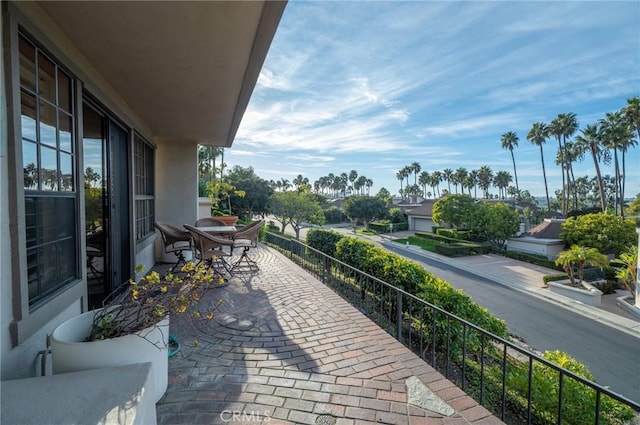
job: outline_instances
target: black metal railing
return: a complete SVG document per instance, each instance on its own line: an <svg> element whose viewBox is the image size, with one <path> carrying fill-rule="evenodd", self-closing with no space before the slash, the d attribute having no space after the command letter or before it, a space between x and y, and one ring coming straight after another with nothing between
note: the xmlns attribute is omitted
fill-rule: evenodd
<svg viewBox="0 0 640 425"><path fill-rule="evenodd" d="M293 239L289 239L267 232L264 242L280 251L336 292L362 312L503 421L513 424L585 424L606 425L621 424L640 411L640 404L633 401L554 363L417 297Z"/></svg>

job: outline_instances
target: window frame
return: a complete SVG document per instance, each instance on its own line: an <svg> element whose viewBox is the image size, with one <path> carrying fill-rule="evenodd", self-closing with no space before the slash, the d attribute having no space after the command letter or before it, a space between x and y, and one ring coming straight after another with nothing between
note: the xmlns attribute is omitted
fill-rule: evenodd
<svg viewBox="0 0 640 425"><path fill-rule="evenodd" d="M154 229L155 218L155 147L138 133L133 131L133 144L134 192L134 206L135 240L136 246L149 238L155 236L155 227Z"/></svg>
<svg viewBox="0 0 640 425"><path fill-rule="evenodd" d="M76 224L79 220L78 161L78 140L77 123L79 114L75 100L77 80L63 65L60 61L40 46L29 33L19 28L17 37L18 41L20 106L20 147L31 146L35 149L35 179L29 187L23 179L25 234L26 248L28 303L30 311L37 308L66 287L80 280L82 275L80 264L79 234ZM29 58L33 67L33 87L23 83L21 45L27 46L33 53L33 58ZM23 99L34 99L33 118L35 133L26 138L23 120ZM55 156L53 168L49 172L55 179L45 185L46 170L42 150L51 151ZM40 61L46 61L50 66L48 94L39 86L45 78L39 77L42 70ZM64 188L62 167L63 155L68 157L71 174L70 187ZM73 221L64 225L65 212L60 208L70 200L73 213ZM60 116L70 119L67 141L64 147ZM66 102L62 100L61 85L62 77L68 80ZM47 123L43 107L54 114ZM43 126L49 126L48 137L43 134ZM65 270L64 263L71 267ZM66 257L67 262L59 262ZM25 158L23 149L23 168Z"/></svg>
<svg viewBox="0 0 640 425"><path fill-rule="evenodd" d="M24 177L22 143L20 61L19 42L21 34L50 58L70 77L73 95L70 99L74 109L73 116L74 120L72 130L75 134L74 155L81 154L76 141L82 137L81 128L81 118L78 114L77 105L81 103L82 81L67 65L69 59L58 49L50 44L46 35L32 24L16 6L10 3L5 5L8 12L3 14L4 36L2 40L5 54L5 91L7 98L7 125L6 129L7 141L7 204L9 237L8 248L12 254L7 265L10 282L12 319L8 325L11 346L16 347L25 342L38 333L50 332L55 323L51 321L53 317L86 310L86 281L83 277L86 272L82 261L78 261L79 276L35 305L30 305L27 281L27 254ZM82 215L77 215L74 225L78 260L85 257L84 246L78 239L82 219ZM83 193L78 193L76 180L75 205L76 213L83 201ZM76 179L79 171L79 162L76 158L72 166Z"/></svg>

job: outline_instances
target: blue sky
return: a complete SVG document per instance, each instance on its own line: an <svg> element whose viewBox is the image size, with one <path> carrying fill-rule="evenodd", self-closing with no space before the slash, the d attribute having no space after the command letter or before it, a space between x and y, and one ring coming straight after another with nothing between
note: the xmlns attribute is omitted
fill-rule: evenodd
<svg viewBox="0 0 640 425"><path fill-rule="evenodd" d="M289 1L233 145L224 153L228 165L252 166L261 178L277 180L303 174L312 182L329 173L339 174L353 169L373 180L372 194L384 187L396 194L400 187L395 172L416 160L425 172L462 167L471 170L486 165L513 173L510 152L500 147L501 134L514 130L521 140L514 151L520 187L538 196L544 194L539 148L525 139L534 121L550 122L560 113L575 112L581 128L625 106L627 97L640 96L640 2L459 2L455 1L373 2L313 2ZM636 147L627 154L627 197L640 192L640 148ZM543 150L551 194L561 185L560 169L554 164L558 142L550 138ZM576 177L596 174L589 156L574 168ZM612 168L604 167L603 174L613 174Z"/></svg>

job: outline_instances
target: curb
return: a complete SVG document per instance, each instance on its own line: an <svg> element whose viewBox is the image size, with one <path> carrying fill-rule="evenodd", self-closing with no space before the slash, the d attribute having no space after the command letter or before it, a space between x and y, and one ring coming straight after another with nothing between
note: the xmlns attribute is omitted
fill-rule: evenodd
<svg viewBox="0 0 640 425"><path fill-rule="evenodd" d="M422 256L439 262L510 288L517 291L526 293L546 301L552 302L561 307L569 309L584 316L626 333L640 339L640 322L635 321L598 308L589 306L580 302L558 294L554 294L544 289L535 287L533 288L528 285L519 283L507 282L494 275L484 273L472 268L462 266L454 262L447 258L411 245L407 246L400 244L396 244L400 248L411 251ZM381 245L388 242L393 242L394 239L390 237L355 235Z"/></svg>

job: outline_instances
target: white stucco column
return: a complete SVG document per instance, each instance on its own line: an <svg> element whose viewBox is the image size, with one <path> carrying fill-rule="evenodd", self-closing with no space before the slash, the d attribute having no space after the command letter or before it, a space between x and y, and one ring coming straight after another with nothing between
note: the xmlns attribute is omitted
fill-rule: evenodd
<svg viewBox="0 0 640 425"><path fill-rule="evenodd" d="M157 146L155 161L155 179L156 221L165 222L180 227L184 224L194 224L198 214L198 184L197 143L178 140L156 140ZM157 240L156 258L160 257L162 251L160 238Z"/></svg>

